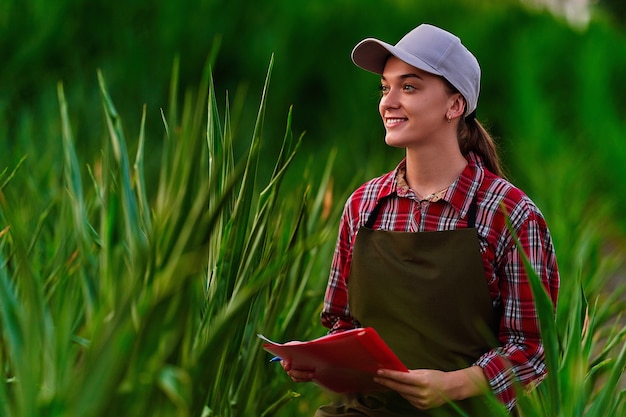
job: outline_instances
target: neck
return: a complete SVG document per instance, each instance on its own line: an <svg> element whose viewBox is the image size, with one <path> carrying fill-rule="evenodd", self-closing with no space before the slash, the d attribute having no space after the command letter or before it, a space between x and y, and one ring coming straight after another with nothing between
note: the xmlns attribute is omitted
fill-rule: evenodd
<svg viewBox="0 0 626 417"><path fill-rule="evenodd" d="M461 153L458 147L447 150L440 147L432 147L418 150L412 149L407 149L406 156L406 180L411 189L420 196L424 196L438 192L444 189L457 179L467 165L467 161Z"/></svg>

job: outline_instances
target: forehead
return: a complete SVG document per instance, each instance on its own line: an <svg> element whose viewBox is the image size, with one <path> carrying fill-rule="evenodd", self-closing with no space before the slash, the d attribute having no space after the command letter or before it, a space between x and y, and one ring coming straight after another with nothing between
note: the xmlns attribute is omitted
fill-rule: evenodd
<svg viewBox="0 0 626 417"><path fill-rule="evenodd" d="M395 77L404 77L408 75L414 75L420 78L425 79L434 77L439 79L439 77L433 74L427 72L411 65L405 62L394 56L390 56L387 60L385 64L383 72L381 76L382 79L389 79Z"/></svg>

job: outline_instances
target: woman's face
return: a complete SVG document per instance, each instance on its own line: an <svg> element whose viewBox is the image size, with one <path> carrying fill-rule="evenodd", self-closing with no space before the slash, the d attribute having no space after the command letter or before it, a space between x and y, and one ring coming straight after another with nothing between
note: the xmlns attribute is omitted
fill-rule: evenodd
<svg viewBox="0 0 626 417"><path fill-rule="evenodd" d="M440 77L421 70L406 63L392 56L388 59L381 77L381 89L382 95L378 108L386 130L385 142L391 146L408 148L422 144L437 143L438 135L448 123L446 117L449 107L452 103L453 97L446 88L445 81Z"/></svg>

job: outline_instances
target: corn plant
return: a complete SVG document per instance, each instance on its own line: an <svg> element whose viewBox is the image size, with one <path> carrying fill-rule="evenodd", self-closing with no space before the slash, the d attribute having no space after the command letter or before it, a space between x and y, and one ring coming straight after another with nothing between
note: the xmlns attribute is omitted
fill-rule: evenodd
<svg viewBox="0 0 626 417"><path fill-rule="evenodd" d="M64 170L44 207L29 206L12 185L28 173L19 169L2 174L0 253L0 362L4 373L0 385L0 414L8 416L95 416L128 415L176 416L233 416L270 415L296 394L288 390L267 365L256 332L290 335L304 330L303 317L314 317L321 295L309 292L315 276L316 251L330 235L321 214L331 170L317 189L307 186L281 194L281 184L301 141L291 134L291 111L281 151L265 184L258 174L263 122L271 62L248 151L239 159L235 154L233 128L227 102L224 117L220 116L209 69L205 71L198 94L185 93L182 112L178 113L177 61L172 76L169 114L161 113L166 134L160 144L145 136L145 107L135 157L132 162L122 123L101 73L98 77L107 132L100 159L84 166L77 154L63 85L58 86L61 121ZM160 168L156 182L145 175L144 164L154 148L161 148Z"/></svg>
<svg viewBox="0 0 626 417"><path fill-rule="evenodd" d="M554 307L544 286L525 256L524 260L536 306L541 333L545 348L545 357L548 375L537 387L519 388L518 411L522 417L575 416L599 417L624 415L626 392L620 383L626 366L626 327L620 319L624 307L623 288L615 293L616 297L605 302L598 294L591 300L586 297L584 280L607 280L606 264L616 265L615 255L604 255L597 261L592 242L600 236L586 234L582 238L582 246L576 254L591 263L595 262L598 269L584 270L597 273L601 276L584 277L581 271L563 277L556 320L554 316ZM607 320L616 313L620 313L615 321ZM591 221L598 218L587 216Z"/></svg>

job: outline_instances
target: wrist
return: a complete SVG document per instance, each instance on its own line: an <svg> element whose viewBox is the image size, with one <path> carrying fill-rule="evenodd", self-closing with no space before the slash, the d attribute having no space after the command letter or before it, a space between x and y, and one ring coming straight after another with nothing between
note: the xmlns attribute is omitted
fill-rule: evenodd
<svg viewBox="0 0 626 417"><path fill-rule="evenodd" d="M481 367L477 366L472 366L470 367L454 371L448 372L448 382L446 392L449 399L456 401L461 400L482 394L489 388L488 381Z"/></svg>

